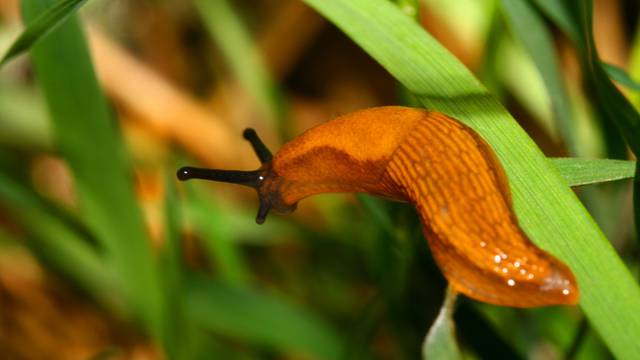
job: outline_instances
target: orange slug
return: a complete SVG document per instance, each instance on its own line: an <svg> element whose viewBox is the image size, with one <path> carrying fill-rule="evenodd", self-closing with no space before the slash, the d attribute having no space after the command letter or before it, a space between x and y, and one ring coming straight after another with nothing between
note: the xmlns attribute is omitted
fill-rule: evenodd
<svg viewBox="0 0 640 360"><path fill-rule="evenodd" d="M414 205L422 221L424 235L427 239L435 260L454 290L477 300L504 306L529 307L578 303L579 295L575 277L567 266L532 243L520 227L514 213L508 181L501 165L488 144L469 127L442 113L402 107L379 107L350 113L313 128L286 144L274 157L251 129L245 130L244 137L249 140L262 163L256 171L234 171L182 167L177 174L180 180L196 178L240 184L256 188L261 204L255 221L262 223L271 208L283 213L293 212L298 201L314 194L334 192L362 192L408 202Z"/></svg>

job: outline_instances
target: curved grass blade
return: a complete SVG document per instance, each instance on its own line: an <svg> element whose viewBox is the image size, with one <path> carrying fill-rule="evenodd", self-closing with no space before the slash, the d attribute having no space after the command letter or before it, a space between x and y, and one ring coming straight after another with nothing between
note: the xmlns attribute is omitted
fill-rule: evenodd
<svg viewBox="0 0 640 360"><path fill-rule="evenodd" d="M579 25L575 21L569 9L563 1L553 0L529 0L537 5L537 7L551 19L562 31L566 33L568 37L575 41L577 39L581 36L581 30Z"/></svg>
<svg viewBox="0 0 640 360"><path fill-rule="evenodd" d="M186 293L186 309L189 319L203 328L215 333L269 346L284 352L304 354L303 358L324 359L339 359L342 352L342 344L336 334L320 319L305 311L266 294L244 287L235 286L228 283L217 282L194 276L187 284Z"/></svg>
<svg viewBox="0 0 640 360"><path fill-rule="evenodd" d="M194 3L210 34L220 49L228 65L235 76L255 101L262 112L269 120L274 121L274 125L283 125L275 122L283 118L279 91L266 66L256 45L252 40L248 30L229 0L196 0Z"/></svg>
<svg viewBox="0 0 640 360"><path fill-rule="evenodd" d="M445 296L445 299L437 317L428 332L423 344L422 354L424 360L433 359L440 359L461 360L462 356L458 347L455 337L455 327L453 319L453 315L455 308L455 301L458 295L448 286Z"/></svg>
<svg viewBox="0 0 640 360"><path fill-rule="evenodd" d="M118 289L114 287L114 278L103 259L99 255L96 249L91 247L81 235L57 216L51 213L44 202L31 191L19 183L0 172L0 199L4 205L9 206L16 221L24 227L32 240L29 244L34 252L41 256L46 262L70 278L95 296L108 303L112 304Z"/></svg>
<svg viewBox="0 0 640 360"><path fill-rule="evenodd" d="M516 210L522 227L535 243L559 257L570 266L577 278L581 289L581 306L591 322L617 357L633 359L640 351L640 345L634 335L640 333L640 288L599 228L555 168L505 109L466 68L435 40L390 2L383 0L304 0L310 5L333 22L411 91L425 107L446 113L468 124L490 143L504 166L510 181Z"/></svg>
<svg viewBox="0 0 640 360"><path fill-rule="evenodd" d="M545 25L543 20L534 8L525 0L502 0L501 3L508 22L513 32L526 49L538 70L544 83L550 98L556 126L567 146L571 155L577 155L578 148L576 142L570 102L561 74L551 33Z"/></svg>
<svg viewBox="0 0 640 360"><path fill-rule="evenodd" d="M45 37L51 32L63 23L83 5L88 0L62 0L51 5L31 21L29 21L27 27L13 43L5 53L0 61L0 68L12 59L30 48L34 44L39 40Z"/></svg>
<svg viewBox="0 0 640 360"><path fill-rule="evenodd" d="M81 216L98 241L105 254L105 261L112 268L131 315L144 324L150 332L159 338L162 331L164 313L160 279L140 210L136 201L131 179L132 175L122 144L106 100L97 82L83 33L76 18L72 15L65 23L59 26L44 39L31 48L31 57L38 84L42 90L51 118L55 142L61 154L68 163L73 173ZM27 23L37 18L55 2L51 0L23 0L21 6Z"/></svg>
<svg viewBox="0 0 640 360"><path fill-rule="evenodd" d="M583 71L598 107L602 109L606 121L616 126L631 150L636 156L640 156L640 115L629 101L618 89L611 80L599 57L594 39L592 23L593 13L593 4L592 0L576 1L563 0L565 9L569 9L575 16L573 25L579 29L579 35L573 39L579 52L582 62ZM634 182L634 212L636 228L636 233L640 235L640 166L636 170Z"/></svg>
<svg viewBox="0 0 640 360"><path fill-rule="evenodd" d="M619 180L633 178L636 170L636 162L624 160L606 159L567 158L550 158L550 160L558 170L569 186L579 186Z"/></svg>
<svg viewBox="0 0 640 360"><path fill-rule="evenodd" d="M639 83L632 79L630 75L623 69L615 65L606 63L602 63L602 65L606 71L609 77L624 86L631 90L640 91L640 83Z"/></svg>
<svg viewBox="0 0 640 360"><path fill-rule="evenodd" d="M640 25L636 29L630 49L630 53L628 67L628 73L633 80L640 79ZM636 108L636 109L640 109L640 92L635 92L627 95L631 101Z"/></svg>

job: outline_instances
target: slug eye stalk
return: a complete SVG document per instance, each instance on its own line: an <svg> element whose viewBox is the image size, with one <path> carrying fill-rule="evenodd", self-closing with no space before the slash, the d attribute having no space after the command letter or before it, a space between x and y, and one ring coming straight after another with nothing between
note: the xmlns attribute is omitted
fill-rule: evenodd
<svg viewBox="0 0 640 360"><path fill-rule="evenodd" d="M263 165L272 161L273 156L271 152L261 140L254 129L248 128L243 131L243 138L249 141L253 149L260 161Z"/></svg>
<svg viewBox="0 0 640 360"><path fill-rule="evenodd" d="M260 201L259 209L256 218L256 223L263 224L269 211L274 204L271 196L263 190L265 184L265 180L272 178L271 162L273 158L272 154L258 136L254 129L248 128L243 131L243 137L248 140L262 165L258 170L251 171L211 169L192 167L183 167L178 170L177 174L177 178L182 181L193 179L201 179L213 181L237 184L253 188L257 191ZM283 210L290 213L294 208Z"/></svg>
<svg viewBox="0 0 640 360"><path fill-rule="evenodd" d="M493 149L472 129L446 114L403 107L383 107L363 110L344 115L310 129L283 146L274 156L251 128L243 132L262 164L256 171L235 171L184 167L177 172L180 180L196 178L237 184L255 188L261 202L255 222L262 223L271 209L283 213L294 211L297 201L316 194L362 192L411 203L416 207L434 259L455 290L477 300L505 306L529 307L578 303L579 289L574 275L566 265L531 242L520 226L514 212L508 179Z"/></svg>

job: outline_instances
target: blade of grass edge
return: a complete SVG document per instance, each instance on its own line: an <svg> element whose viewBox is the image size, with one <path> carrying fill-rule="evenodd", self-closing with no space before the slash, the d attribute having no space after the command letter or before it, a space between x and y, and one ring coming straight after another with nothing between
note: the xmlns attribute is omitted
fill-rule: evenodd
<svg viewBox="0 0 640 360"><path fill-rule="evenodd" d="M109 108L95 77L83 32L75 16L71 16L68 20L31 48L31 56L38 83L43 92L53 124L55 142L72 169L82 216L106 252L105 261L113 268L130 310L156 338L160 337L163 322L162 295L158 272L144 227L142 216L135 199L130 170ZM23 15L28 23L55 2L51 0L23 0L22 5Z"/></svg>
<svg viewBox="0 0 640 360"><path fill-rule="evenodd" d="M533 241L565 261L576 274L581 291L581 307L610 348L618 357L632 359L640 350L640 345L633 334L640 333L640 289L606 238L558 172L500 103L496 101L467 69L427 33L403 14L392 4L383 0L304 0L311 6L333 22L417 96L426 108L444 112L466 123L480 133L493 147L505 168L513 193L515 208L523 228Z"/></svg>
<svg viewBox="0 0 640 360"><path fill-rule="evenodd" d="M569 186L579 186L619 180L633 178L636 170L636 162L627 160L605 159L569 158L549 158L560 174L565 180Z"/></svg>
<svg viewBox="0 0 640 360"><path fill-rule="evenodd" d="M581 31L580 37L574 40L581 51L581 55L585 60L582 65L587 79L594 93L594 98L604 111L606 115L605 120L614 125L622 135L627 145L636 156L640 156L640 115L627 98L616 87L607 73L599 56L593 33L593 1L589 0L574 2L565 0L565 4L571 8L576 16L576 22ZM634 216L637 236L640 237L640 167L637 167L634 182L633 196L634 200Z"/></svg>
<svg viewBox="0 0 640 360"><path fill-rule="evenodd" d="M581 31L579 25L576 24L568 8L563 5L561 1L555 0L528 0L534 4L544 13L563 31L567 34L567 36L573 40L579 38Z"/></svg>
<svg viewBox="0 0 640 360"><path fill-rule="evenodd" d="M248 30L230 1L226 0L211 1L207 0L196 0L194 4L210 35L218 46L228 65L233 72L235 76L256 102L259 108L278 130L283 131L281 121L283 117L279 91L266 66L256 45L252 40Z"/></svg>
<svg viewBox="0 0 640 360"><path fill-rule="evenodd" d="M612 64L606 63L602 63L602 65L606 71L607 75L612 79L627 88L634 91L640 91L640 83L631 78L631 77L624 69Z"/></svg>
<svg viewBox="0 0 640 360"><path fill-rule="evenodd" d="M556 126L566 144L570 154L577 155L578 148L575 137L574 124L570 102L562 76L551 34L545 25L542 19L526 0L501 0L502 8L508 23L515 35L524 46L536 66L548 92Z"/></svg>
<svg viewBox="0 0 640 360"><path fill-rule="evenodd" d="M30 48L35 43L46 36L78 10L88 0L63 0L52 4L38 16L29 23L25 29L7 50L0 61L0 68L7 63L13 58L19 55Z"/></svg>

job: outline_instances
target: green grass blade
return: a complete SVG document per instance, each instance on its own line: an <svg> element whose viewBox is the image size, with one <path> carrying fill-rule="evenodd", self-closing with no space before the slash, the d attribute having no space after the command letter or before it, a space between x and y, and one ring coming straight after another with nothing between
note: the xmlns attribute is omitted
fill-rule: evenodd
<svg viewBox="0 0 640 360"><path fill-rule="evenodd" d="M576 20L581 29L582 36L576 40L579 49L584 49L581 54L586 77L595 93L594 99L600 104L606 115L606 121L611 122L617 126L631 149L636 155L640 155L640 115L613 83L605 70L597 52L592 30L592 2L588 0L576 2L568 1L577 16Z"/></svg>
<svg viewBox="0 0 640 360"><path fill-rule="evenodd" d="M636 162L632 161L608 159L560 158L550 158L551 161L565 180L569 186L578 186L618 180L624 179L633 178L636 170Z"/></svg>
<svg viewBox="0 0 640 360"><path fill-rule="evenodd" d="M30 245L37 254L56 269L66 275L86 290L108 302L112 300L113 295L108 294L118 293L118 289L113 287L113 275L98 254L97 249L91 247L81 235L47 208L44 202L28 189L0 172L0 200L10 208L15 220L23 226L32 239Z"/></svg>
<svg viewBox="0 0 640 360"><path fill-rule="evenodd" d="M581 36L574 40L580 52L583 69L589 86L594 94L594 99L605 114L603 119L617 128L636 157L640 156L640 115L626 97L618 90L609 77L599 57L594 39L592 22L593 14L593 4L591 0L585 0L576 2L565 0L566 5L576 14L576 25L581 29ZM637 167L634 182L634 214L636 229L636 234L640 235L640 167Z"/></svg>
<svg viewBox="0 0 640 360"><path fill-rule="evenodd" d="M553 20L553 22L573 40L578 39L581 35L581 30L579 25L575 21L570 11L563 1L553 0L529 0L537 5L540 10Z"/></svg>
<svg viewBox="0 0 640 360"><path fill-rule="evenodd" d="M258 49L251 38L250 33L229 0L195 0L195 5L209 32L218 46L228 65L237 79L253 98L262 112L272 121L278 120L282 117L278 92L274 82L264 62Z"/></svg>
<svg viewBox="0 0 640 360"><path fill-rule="evenodd" d="M191 193L189 197L188 205L185 208L186 215L193 223L198 233L202 235L202 243L205 252L210 262L214 265L217 275L226 281L234 283L247 283L251 277L250 272L245 264L245 259L237 241L235 241L237 233L234 228L227 226L230 224L228 215L217 205L213 199L199 195L195 187L190 187Z"/></svg>
<svg viewBox="0 0 640 360"><path fill-rule="evenodd" d="M499 102L491 96L475 77L439 43L392 4L383 0L304 0L310 5L332 21L408 88L427 108L444 112L468 124L490 143L500 159L508 175L520 224L532 240L543 248L555 254L569 265L577 277L581 292L581 307L610 348L618 357L632 359L640 352L640 347L635 334L640 333L640 289L606 238L558 172Z"/></svg>
<svg viewBox="0 0 640 360"><path fill-rule="evenodd" d="M29 49L35 43L46 36L55 29L62 24L84 4L87 0L61 0L50 5L39 15L29 22L26 28L7 50L0 61L0 68L11 59Z"/></svg>
<svg viewBox="0 0 640 360"><path fill-rule="evenodd" d="M423 359L427 360L432 359L438 359L461 360L462 356L458 347L455 335L455 325L452 317L455 309L455 301L458 295L449 287L446 292L445 299L439 312L424 341L422 351L423 355Z"/></svg>
<svg viewBox="0 0 640 360"><path fill-rule="evenodd" d="M632 80L636 82L640 80L640 25L636 29L631 46L628 67L628 73ZM635 92L628 95L631 101L637 109L640 109L640 92Z"/></svg>
<svg viewBox="0 0 640 360"><path fill-rule="evenodd" d="M320 319L301 309L286 303L279 299L251 289L194 277L188 284L186 291L186 305L189 319L207 330L219 334L247 341L260 343L282 351L302 354L315 359L339 359L342 352L341 342L334 332Z"/></svg>
<svg viewBox="0 0 640 360"><path fill-rule="evenodd" d="M396 3L401 10L408 16L414 19L415 19L419 18L420 0L395 0Z"/></svg>
<svg viewBox="0 0 640 360"><path fill-rule="evenodd" d="M624 86L631 90L640 91L640 84L631 78L629 74L623 69L615 65L606 63L602 63L602 65L606 71L609 77Z"/></svg>
<svg viewBox="0 0 640 360"><path fill-rule="evenodd" d="M52 146L51 141L51 128L43 102L37 96L34 100L34 94L32 90L25 87L13 86L6 86L0 83L0 143L14 148L27 149L49 150Z"/></svg>
<svg viewBox="0 0 640 360"><path fill-rule="evenodd" d="M32 48L31 55L38 83L43 92L51 117L56 145L72 169L82 216L104 249L106 256L105 260L113 267L127 303L131 306L132 312L148 326L152 333L158 335L162 324L161 291L158 274L146 233L141 214L135 199L131 173L124 152L111 112L97 82L83 34L76 18L73 16ZM49 0L26 0L22 2L24 16L27 22L36 18L54 2Z"/></svg>
<svg viewBox="0 0 640 360"><path fill-rule="evenodd" d="M182 303L184 268L181 238L181 210L175 183L175 173L171 171L165 175L165 191L164 218L165 222L164 231L164 243L159 255L160 270L162 274L165 308L168 313L162 330L162 341L168 359L176 359L185 342L181 336L185 330L184 315Z"/></svg>
<svg viewBox="0 0 640 360"><path fill-rule="evenodd" d="M529 54L538 70L545 85L550 99L556 125L571 154L576 155L578 150L576 141L570 100L565 87L558 62L552 35L535 9L525 0L502 0L501 4L507 20L513 32Z"/></svg>

